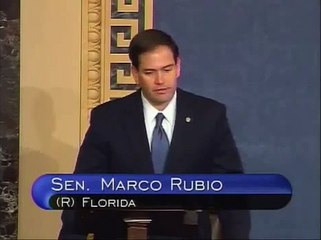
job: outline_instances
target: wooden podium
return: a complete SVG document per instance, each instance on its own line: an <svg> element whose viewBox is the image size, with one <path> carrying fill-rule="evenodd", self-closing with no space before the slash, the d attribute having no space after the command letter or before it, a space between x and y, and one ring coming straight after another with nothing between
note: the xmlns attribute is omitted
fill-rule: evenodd
<svg viewBox="0 0 321 240"><path fill-rule="evenodd" d="M146 210L132 210L132 216L128 216L130 217L124 219L124 221L127 225L127 239L130 240L147 240L148 238L148 230L149 224L152 220L149 216L148 212L149 213L154 212L184 212L186 216L187 214L185 213L193 213L197 214L200 210L192 211L186 211L183 209L150 209ZM195 217L189 217L189 220L184 219L184 223L190 225L196 225L197 223L197 217L193 216Z"/></svg>
<svg viewBox="0 0 321 240"><path fill-rule="evenodd" d="M134 214L126 218L124 220L127 226L127 240L148 240L148 229L149 225L153 220L147 216L149 215L142 214L143 212L158 211L183 211L187 217L184 221L184 224L191 225L197 225L197 213L201 211L201 210L186 211L181 209L172 210L149 210L144 211L140 210L138 214ZM212 235L211 239L213 240L217 239L221 239L220 228L220 224L216 214L210 214L210 219L212 231L211 235ZM87 236L86 240L94 240L94 234L90 233ZM137 211L133 210L134 213Z"/></svg>
<svg viewBox="0 0 321 240"><path fill-rule="evenodd" d="M147 240L148 236L148 225L152 220L148 218L126 218L125 217L124 222L127 223L127 240Z"/></svg>

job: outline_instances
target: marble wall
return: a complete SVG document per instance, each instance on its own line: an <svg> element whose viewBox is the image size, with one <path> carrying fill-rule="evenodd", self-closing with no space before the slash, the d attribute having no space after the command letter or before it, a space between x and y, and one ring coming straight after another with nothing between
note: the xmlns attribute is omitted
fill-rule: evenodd
<svg viewBox="0 0 321 240"><path fill-rule="evenodd" d="M19 139L19 72L20 28L20 4L19 0L1 0L0 11L0 239L17 239L18 207L18 179Z"/></svg>

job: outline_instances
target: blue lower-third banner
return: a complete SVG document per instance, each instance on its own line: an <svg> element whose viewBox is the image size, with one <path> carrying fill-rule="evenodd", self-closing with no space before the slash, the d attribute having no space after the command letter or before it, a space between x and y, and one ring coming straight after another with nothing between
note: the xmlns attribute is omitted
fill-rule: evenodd
<svg viewBox="0 0 321 240"><path fill-rule="evenodd" d="M32 187L32 196L35 203L40 207L44 209L119 209L207 209L219 210L217 209L279 209L287 205L291 198L292 194L292 189L291 185L287 179L281 175L277 174L182 174L168 175L152 174L148 175L126 174L48 174L40 177L35 181Z"/></svg>

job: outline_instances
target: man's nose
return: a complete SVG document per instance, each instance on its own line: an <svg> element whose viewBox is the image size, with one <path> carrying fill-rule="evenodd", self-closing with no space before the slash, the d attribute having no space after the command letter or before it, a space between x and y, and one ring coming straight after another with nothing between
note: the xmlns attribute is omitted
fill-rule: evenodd
<svg viewBox="0 0 321 240"><path fill-rule="evenodd" d="M161 71L157 71L155 77L155 84L163 84L164 82L163 77Z"/></svg>

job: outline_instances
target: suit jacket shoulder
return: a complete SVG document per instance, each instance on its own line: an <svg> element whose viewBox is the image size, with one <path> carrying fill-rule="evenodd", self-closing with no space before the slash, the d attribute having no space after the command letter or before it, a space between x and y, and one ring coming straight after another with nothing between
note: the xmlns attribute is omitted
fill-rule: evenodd
<svg viewBox="0 0 321 240"><path fill-rule="evenodd" d="M101 104L97 106L93 109L91 114L99 116L99 117L108 116L108 118L121 114L125 111L129 110L134 107L139 107L141 101L140 92L141 91L137 91L135 92L122 98L115 99Z"/></svg>
<svg viewBox="0 0 321 240"><path fill-rule="evenodd" d="M108 114L109 113L113 115L121 114L124 111L133 110L133 108L137 110L138 107L142 108L141 95L141 91L139 90L125 97L109 101L99 105L92 110L92 114L99 115L99 116ZM203 111L213 110L218 111L225 111L226 108L224 104L218 101L186 91L179 88L177 90L178 101L180 105L181 102L185 106L194 110Z"/></svg>
<svg viewBox="0 0 321 240"><path fill-rule="evenodd" d="M191 101L193 101L200 104L207 104L219 107L222 106L220 107L224 106L224 104L216 100L202 96L195 94L191 92L186 91L179 88L177 92L179 93L177 94Z"/></svg>
<svg viewBox="0 0 321 240"><path fill-rule="evenodd" d="M212 126L218 120L226 117L226 106L222 103L218 101L205 97L194 94L180 89L176 92L178 93L177 103L178 115L180 112L184 112L184 114L190 114L198 119L203 121L205 123L211 123Z"/></svg>

